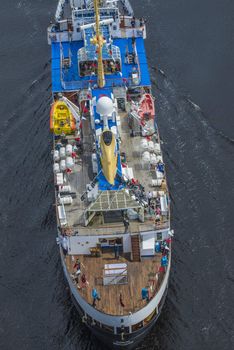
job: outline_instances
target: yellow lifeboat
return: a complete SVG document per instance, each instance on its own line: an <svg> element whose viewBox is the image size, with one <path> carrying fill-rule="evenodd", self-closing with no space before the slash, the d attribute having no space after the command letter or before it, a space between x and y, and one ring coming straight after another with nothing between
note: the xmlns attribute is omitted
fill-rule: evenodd
<svg viewBox="0 0 234 350"><path fill-rule="evenodd" d="M68 135L74 133L76 129L76 124L75 119L64 101L57 101L52 105L50 113L50 131L57 135L64 134Z"/></svg>
<svg viewBox="0 0 234 350"><path fill-rule="evenodd" d="M100 138L101 157L101 162L103 173L109 183L113 185L114 183L115 178L117 170L117 161L116 142L115 137L112 131L108 130L104 130Z"/></svg>

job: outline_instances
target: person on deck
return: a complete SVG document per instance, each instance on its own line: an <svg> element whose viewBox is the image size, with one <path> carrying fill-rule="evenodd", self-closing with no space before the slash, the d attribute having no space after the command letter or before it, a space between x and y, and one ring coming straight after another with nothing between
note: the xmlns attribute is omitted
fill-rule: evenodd
<svg viewBox="0 0 234 350"><path fill-rule="evenodd" d="M119 259L119 247L117 243L115 243L114 248L115 255L115 259Z"/></svg>
<svg viewBox="0 0 234 350"><path fill-rule="evenodd" d="M120 305L123 307L125 307L125 305L122 298L122 293L120 293L119 297Z"/></svg>
<svg viewBox="0 0 234 350"><path fill-rule="evenodd" d="M128 231L129 223L128 219L125 217L123 220L124 225L125 229L125 233Z"/></svg>
<svg viewBox="0 0 234 350"><path fill-rule="evenodd" d="M133 29L135 26L135 17L133 16L131 21L131 25Z"/></svg>
<svg viewBox="0 0 234 350"><path fill-rule="evenodd" d="M95 307L96 307L96 301L101 299L100 298L100 297L96 289L94 287L92 290L92 295L93 301L92 306Z"/></svg>
<svg viewBox="0 0 234 350"><path fill-rule="evenodd" d="M78 279L81 273L81 264L82 266L84 265L80 262L79 258L77 258L76 262L73 267L75 271L75 275L77 278Z"/></svg>
<svg viewBox="0 0 234 350"><path fill-rule="evenodd" d="M68 238L65 234L62 239L62 240L61 244L64 255L66 256L68 252Z"/></svg>
<svg viewBox="0 0 234 350"><path fill-rule="evenodd" d="M89 282L88 282L85 274L83 273L81 277L81 284L82 282L81 288L86 288L89 284Z"/></svg>

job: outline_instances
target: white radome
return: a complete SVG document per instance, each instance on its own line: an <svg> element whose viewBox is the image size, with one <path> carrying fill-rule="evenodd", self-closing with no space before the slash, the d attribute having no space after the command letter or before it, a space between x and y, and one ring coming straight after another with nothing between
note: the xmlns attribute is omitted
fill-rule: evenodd
<svg viewBox="0 0 234 350"><path fill-rule="evenodd" d="M103 96L98 99L96 107L97 112L101 115L99 116L111 116L114 110L114 108L112 100L110 98L106 96Z"/></svg>

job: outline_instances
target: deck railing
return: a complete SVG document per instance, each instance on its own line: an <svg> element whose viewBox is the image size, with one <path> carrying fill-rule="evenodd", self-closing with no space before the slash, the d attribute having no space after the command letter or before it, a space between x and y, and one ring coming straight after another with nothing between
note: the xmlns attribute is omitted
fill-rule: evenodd
<svg viewBox="0 0 234 350"><path fill-rule="evenodd" d="M64 90L75 90L92 88L93 89L98 88L97 81L98 80L94 79L78 81L77 80L69 81L64 80L64 78L61 73L61 84ZM106 85L104 86L109 87L122 87L137 86L133 82L131 78L106 78L105 76Z"/></svg>

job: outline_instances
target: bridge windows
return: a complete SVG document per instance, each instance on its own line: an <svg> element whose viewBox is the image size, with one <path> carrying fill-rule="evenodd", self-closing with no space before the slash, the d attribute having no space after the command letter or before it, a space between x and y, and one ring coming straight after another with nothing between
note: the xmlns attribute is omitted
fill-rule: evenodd
<svg viewBox="0 0 234 350"><path fill-rule="evenodd" d="M97 75L98 69L98 64L97 60L93 61L80 61L79 64L79 72L80 76L92 76ZM103 64L104 72L106 75L110 74L114 74L120 72L121 70L121 65L119 60L103 60Z"/></svg>

